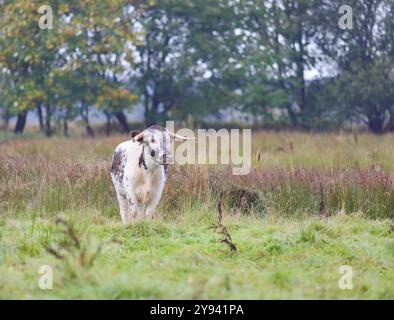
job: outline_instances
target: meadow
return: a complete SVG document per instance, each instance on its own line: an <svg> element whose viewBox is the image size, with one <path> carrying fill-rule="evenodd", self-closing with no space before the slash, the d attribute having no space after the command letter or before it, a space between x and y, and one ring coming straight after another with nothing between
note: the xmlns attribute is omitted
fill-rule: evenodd
<svg viewBox="0 0 394 320"><path fill-rule="evenodd" d="M35 299L105 299L221 299L394 299L394 134L374 135L369 134L270 132L253 133L253 170L248 176L232 176L229 167L199 165L171 166L168 180L159 209L160 215L153 221L144 221L125 227L121 224L114 189L109 175L112 152L117 144L128 137L120 135L93 138L79 137L63 138L17 137L0 141L0 298ZM39 270L42 265L53 266L53 289L45 290L38 288ZM341 277L339 269L344 264L353 269L352 289L339 289L338 282ZM218 222L218 204L224 217Z"/></svg>

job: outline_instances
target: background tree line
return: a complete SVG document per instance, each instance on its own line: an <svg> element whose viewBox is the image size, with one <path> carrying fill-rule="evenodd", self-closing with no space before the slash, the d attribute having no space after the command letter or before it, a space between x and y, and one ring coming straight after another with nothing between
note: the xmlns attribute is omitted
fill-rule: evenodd
<svg viewBox="0 0 394 320"><path fill-rule="evenodd" d="M29 0L6 0L1 2L0 23L0 110L3 126L7 127L10 117L17 115L14 131L18 134L24 130L27 112L36 112L41 129L48 137L54 132L54 126L63 128L64 135L68 135L68 123L77 118L82 119L89 135L95 134L91 124L92 111L102 113L107 121L107 134L112 120L116 118L124 132L129 130L126 113L137 106L143 109L146 124L161 123L168 119L184 120L193 119L194 125L199 126L210 116L219 119L220 111L229 107L253 115L258 126L275 125L307 129L339 128L353 123L364 124L375 133L394 131L394 2L390 0L347 0L353 11L353 28L345 31L339 27L341 0L188 0L131 1L123 0L92 1L50 0L54 18L54 30L39 29L38 22L42 14L38 13L39 4ZM306 73L320 70L320 76L307 79Z"/></svg>

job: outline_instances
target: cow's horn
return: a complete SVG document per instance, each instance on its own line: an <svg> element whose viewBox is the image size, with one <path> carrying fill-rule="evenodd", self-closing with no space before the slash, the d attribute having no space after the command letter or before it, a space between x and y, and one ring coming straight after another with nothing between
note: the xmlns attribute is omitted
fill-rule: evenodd
<svg viewBox="0 0 394 320"><path fill-rule="evenodd" d="M168 134L172 137L177 138L184 140L192 140L196 138L193 137L189 137L178 135L172 132L167 129L166 129Z"/></svg>
<svg viewBox="0 0 394 320"><path fill-rule="evenodd" d="M144 132L141 132L132 138L133 142L137 141L141 141L142 140L144 136Z"/></svg>

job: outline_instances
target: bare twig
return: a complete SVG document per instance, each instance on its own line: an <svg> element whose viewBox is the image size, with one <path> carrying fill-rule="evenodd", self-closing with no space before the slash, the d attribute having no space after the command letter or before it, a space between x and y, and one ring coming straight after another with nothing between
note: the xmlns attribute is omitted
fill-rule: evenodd
<svg viewBox="0 0 394 320"><path fill-rule="evenodd" d="M74 228L72 224L59 217L57 217L55 223L57 224L61 224L65 226L65 230L62 232L65 233L73 242L75 247L79 249L80 249L81 245L80 246L80 241L78 237L77 233Z"/></svg>
<svg viewBox="0 0 394 320"><path fill-rule="evenodd" d="M222 207L222 201L219 201L218 206L218 222L221 223L222 221L223 216Z"/></svg>
<svg viewBox="0 0 394 320"><path fill-rule="evenodd" d="M222 201L220 200L218 204L218 221L216 224L212 224L210 228L214 230L214 231L222 236L222 239L219 240L219 242L223 243L230 247L231 251L237 251L237 247L235 245L232 241L231 236L229 233L227 226L223 225L222 222L223 216Z"/></svg>
<svg viewBox="0 0 394 320"><path fill-rule="evenodd" d="M320 203L319 212L320 216L323 216L325 213L325 209L324 192L324 187L322 181L320 184Z"/></svg>
<svg viewBox="0 0 394 320"><path fill-rule="evenodd" d="M56 258L60 260L64 259L64 256L59 253L58 251L51 247L47 245L43 245L43 246L45 250Z"/></svg>
<svg viewBox="0 0 394 320"><path fill-rule="evenodd" d="M78 234L73 225L69 222L59 217L57 217L55 221L56 224L64 226L64 229L59 231L65 235L67 239L60 240L57 244L56 248L45 244L44 247L47 252L52 255L56 258L60 260L64 260L68 256L73 256L78 258L79 264L83 267L91 267L95 261L105 245L112 242L119 242L113 239L103 242L101 242L93 253L89 253L89 243Z"/></svg>

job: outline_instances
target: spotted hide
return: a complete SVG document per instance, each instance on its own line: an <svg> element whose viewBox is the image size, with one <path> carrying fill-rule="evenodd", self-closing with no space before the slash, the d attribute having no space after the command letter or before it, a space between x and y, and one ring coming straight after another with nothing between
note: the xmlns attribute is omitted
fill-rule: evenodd
<svg viewBox="0 0 394 320"><path fill-rule="evenodd" d="M131 140L119 144L116 148L112 158L111 175L116 192L119 205L122 222L126 224L146 218L150 218L154 216L156 208L160 200L166 179L168 163L170 156L169 152L170 148L170 138L165 128L158 126L153 126L143 131L143 138L140 132L131 132Z"/></svg>

